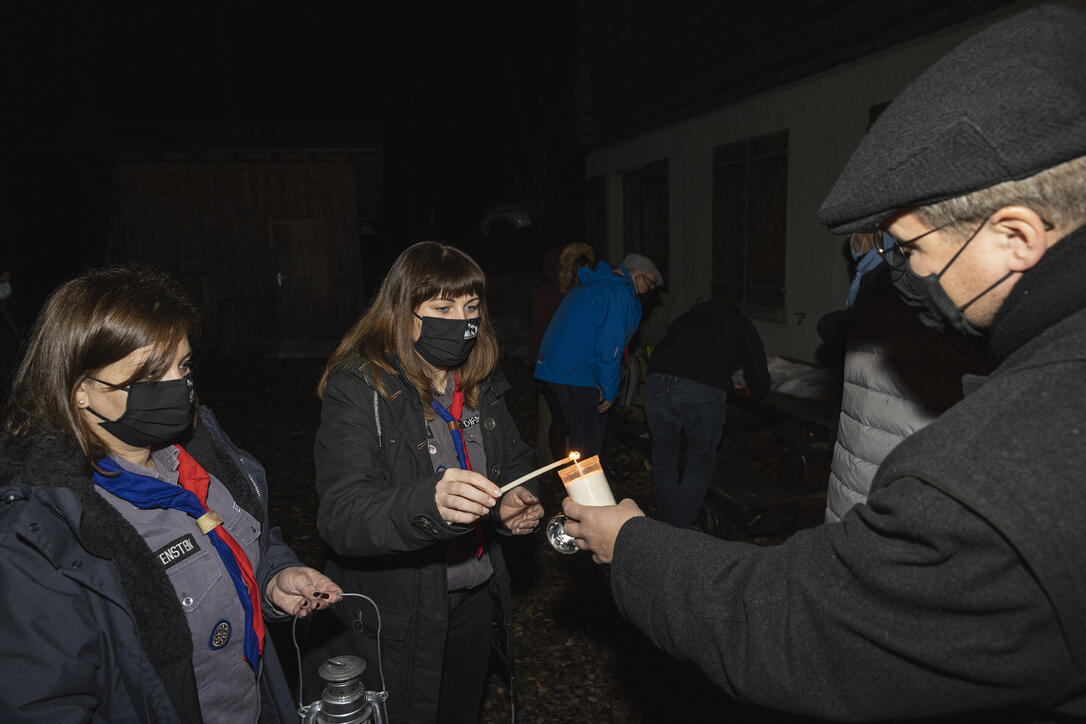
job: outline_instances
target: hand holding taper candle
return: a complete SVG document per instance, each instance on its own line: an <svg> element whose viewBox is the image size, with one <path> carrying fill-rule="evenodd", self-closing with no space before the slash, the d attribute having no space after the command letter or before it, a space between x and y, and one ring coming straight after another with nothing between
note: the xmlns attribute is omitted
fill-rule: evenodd
<svg viewBox="0 0 1086 724"><path fill-rule="evenodd" d="M580 456L578 452L572 451L565 457L552 463L524 475L508 483L500 488L500 493L503 494L527 481L561 465L571 462L576 462Z"/></svg>

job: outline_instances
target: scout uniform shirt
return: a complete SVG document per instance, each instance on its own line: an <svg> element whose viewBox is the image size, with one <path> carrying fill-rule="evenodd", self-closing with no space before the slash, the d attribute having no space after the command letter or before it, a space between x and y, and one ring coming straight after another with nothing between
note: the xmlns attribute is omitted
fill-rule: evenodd
<svg viewBox="0 0 1086 724"><path fill-rule="evenodd" d="M478 541L476 531L470 531L446 542L448 590L453 591L474 588L489 580L494 571L488 552L484 549L481 557L476 556ZM447 423L437 416L427 422L427 442L435 470L460 467L451 433ZM479 426L480 417L477 411L470 409L465 403L461 415L460 426L471 468L476 471L486 471L486 458ZM435 399L447 409L452 404L454 379L449 374L445 395L435 395Z"/></svg>
<svg viewBox="0 0 1086 724"><path fill-rule="evenodd" d="M217 551L190 516L182 511L157 508L143 510L95 485L97 492L129 522L144 539L170 579L188 623L193 643L193 663L201 711L206 721L254 723L259 719L260 697L252 666L244 659L245 615L230 576ZM227 490L215 477L211 476L206 506L222 515L225 528L243 549L255 571L259 562L259 523L238 505ZM113 460L127 471L154 478L172 485L178 485L178 449L172 445L152 452L151 457L157 473L112 455Z"/></svg>

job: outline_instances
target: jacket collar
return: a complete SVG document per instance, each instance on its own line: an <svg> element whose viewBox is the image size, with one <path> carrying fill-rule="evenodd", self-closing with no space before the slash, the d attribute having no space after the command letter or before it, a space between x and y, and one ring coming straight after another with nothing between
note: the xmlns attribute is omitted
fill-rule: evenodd
<svg viewBox="0 0 1086 724"><path fill-rule="evenodd" d="M1028 342L1073 313L1086 307L1086 231L1086 225L1069 234L1047 251L1035 267L1023 274L997 313L991 326L991 350L995 361L1001 362Z"/></svg>

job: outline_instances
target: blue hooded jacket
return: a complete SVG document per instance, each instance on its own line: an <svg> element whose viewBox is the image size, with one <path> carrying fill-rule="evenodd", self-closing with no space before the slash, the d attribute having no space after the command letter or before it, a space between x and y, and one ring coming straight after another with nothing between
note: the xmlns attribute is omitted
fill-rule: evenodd
<svg viewBox="0 0 1086 724"><path fill-rule="evenodd" d="M566 294L554 315L541 342L535 373L537 379L556 383L587 387L599 387L606 402L614 400L618 394L623 350L640 323L642 310L631 275L625 267L619 265L617 275L605 261L600 261L594 270L584 266L578 269L579 282Z"/></svg>

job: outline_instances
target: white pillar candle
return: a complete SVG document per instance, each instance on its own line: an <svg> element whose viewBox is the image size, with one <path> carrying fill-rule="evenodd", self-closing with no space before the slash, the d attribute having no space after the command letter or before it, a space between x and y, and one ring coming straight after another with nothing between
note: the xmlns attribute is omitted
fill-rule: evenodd
<svg viewBox="0 0 1086 724"><path fill-rule="evenodd" d="M565 483L566 492L573 501L579 504L593 506L615 505L616 502L605 476L602 470L596 470L579 477L574 478Z"/></svg>

